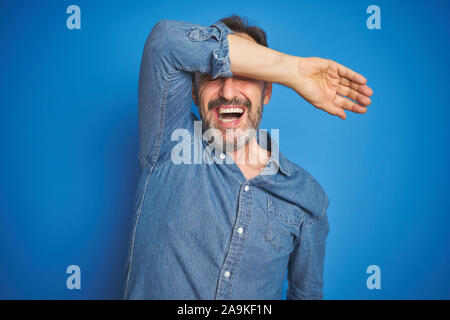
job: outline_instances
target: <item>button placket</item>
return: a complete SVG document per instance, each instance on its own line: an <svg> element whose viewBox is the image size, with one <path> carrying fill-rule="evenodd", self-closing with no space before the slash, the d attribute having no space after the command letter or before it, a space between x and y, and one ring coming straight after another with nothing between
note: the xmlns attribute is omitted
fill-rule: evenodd
<svg viewBox="0 0 450 320"><path fill-rule="evenodd" d="M231 293L233 276L239 266L247 238L247 233L243 231L248 228L251 215L251 209L252 199L250 189L245 190L247 185L242 185L239 197L239 204L235 224L235 228L233 229L233 233L226 257L221 270L221 276L219 277L216 295L216 299L231 299Z"/></svg>

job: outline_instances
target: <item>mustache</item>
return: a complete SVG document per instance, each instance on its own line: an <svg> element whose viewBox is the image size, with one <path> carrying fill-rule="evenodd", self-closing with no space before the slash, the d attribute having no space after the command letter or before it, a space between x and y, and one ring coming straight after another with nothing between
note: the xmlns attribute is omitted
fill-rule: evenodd
<svg viewBox="0 0 450 320"><path fill-rule="evenodd" d="M208 103L208 109L209 111L216 107L220 106L221 105L242 105L248 109L250 110L252 106L251 102L247 99L243 100L236 97L230 100L219 97L219 98L212 100Z"/></svg>

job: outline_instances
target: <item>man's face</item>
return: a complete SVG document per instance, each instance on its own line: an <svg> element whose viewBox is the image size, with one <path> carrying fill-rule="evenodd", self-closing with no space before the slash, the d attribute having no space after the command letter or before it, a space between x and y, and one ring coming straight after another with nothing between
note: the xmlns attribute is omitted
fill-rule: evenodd
<svg viewBox="0 0 450 320"><path fill-rule="evenodd" d="M215 141L215 144L229 150L237 150L244 146L251 138L254 132L258 129L262 116L263 106L269 102L272 88L272 84L257 80L237 76L230 78L220 78L214 79L208 74L198 75L197 76L198 97L194 89L192 94L194 102L198 106L200 115L203 123L203 130L216 129L220 132L222 141ZM234 33L248 40L254 41L248 34Z"/></svg>

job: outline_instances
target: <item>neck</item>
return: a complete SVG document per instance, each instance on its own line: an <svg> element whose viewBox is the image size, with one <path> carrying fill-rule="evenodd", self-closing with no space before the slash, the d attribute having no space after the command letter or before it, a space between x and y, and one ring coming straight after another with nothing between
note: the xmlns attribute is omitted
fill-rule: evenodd
<svg viewBox="0 0 450 320"><path fill-rule="evenodd" d="M235 162L241 170L244 175L248 180L260 174L262 170L266 165L270 158L270 152L267 150L259 146L255 137L252 137L250 141L243 147L237 150L228 152L233 158Z"/></svg>

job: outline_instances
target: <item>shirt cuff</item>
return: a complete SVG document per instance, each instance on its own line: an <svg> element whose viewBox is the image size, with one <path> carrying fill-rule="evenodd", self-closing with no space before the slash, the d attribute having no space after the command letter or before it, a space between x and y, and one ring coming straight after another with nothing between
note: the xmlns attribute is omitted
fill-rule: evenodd
<svg viewBox="0 0 450 320"><path fill-rule="evenodd" d="M227 35L234 33L231 29L222 22L218 21L211 25L211 27L215 27L219 30L218 40L221 40L221 47L214 50L212 54L211 73L212 78L214 79L218 77L233 77L233 74L231 70L231 66L229 56L229 45Z"/></svg>

